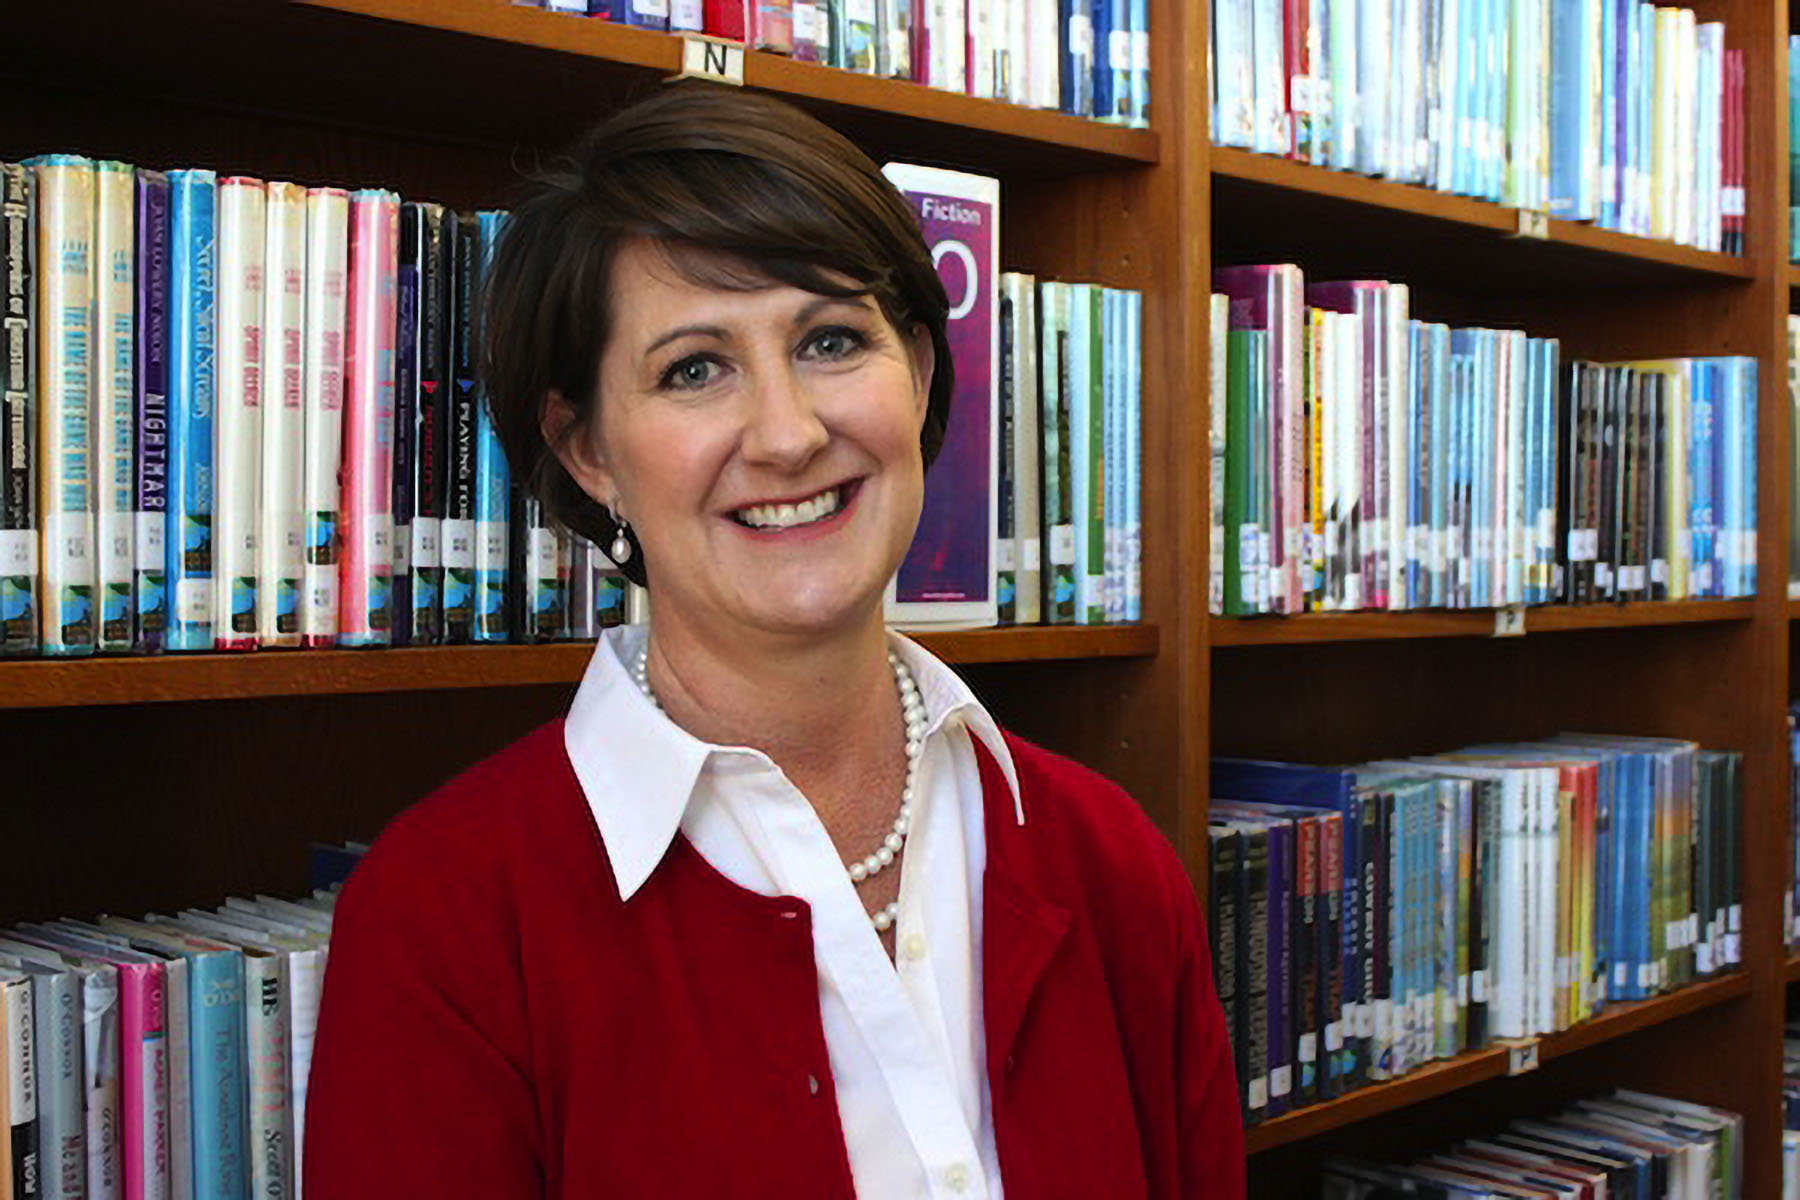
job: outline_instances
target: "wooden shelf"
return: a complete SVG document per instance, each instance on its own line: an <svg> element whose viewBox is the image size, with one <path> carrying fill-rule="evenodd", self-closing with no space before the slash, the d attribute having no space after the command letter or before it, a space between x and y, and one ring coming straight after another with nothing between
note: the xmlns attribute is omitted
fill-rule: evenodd
<svg viewBox="0 0 1800 1200"><path fill-rule="evenodd" d="M1289 254L1308 262L1309 274L1372 271L1381 276L1443 277L1459 287L1514 287L1554 280L1559 286L1600 287L1701 280L1734 281L1752 279L1755 270L1747 259L1620 233L1577 222L1549 219L1544 237L1520 237L1520 211L1480 200L1227 147L1210 148L1218 262L1228 262L1240 229L1247 261L1270 261L1270 253ZM1352 240L1337 237L1344 220L1354 220L1363 236Z"/></svg>
<svg viewBox="0 0 1800 1200"><path fill-rule="evenodd" d="M1790 953L1783 963L1783 979L1789 983L1800 981L1800 953Z"/></svg>
<svg viewBox="0 0 1800 1200"><path fill-rule="evenodd" d="M1458 611L1439 610L1396 612L1307 613L1298 615L1214 618L1210 623L1210 641L1213 646L1234 646L1462 637L1491 637L1495 629L1495 609ZM1554 632L1748 620L1753 616L1754 601L1744 599L1677 601L1535 607L1524 610L1526 633Z"/></svg>
<svg viewBox="0 0 1800 1200"><path fill-rule="evenodd" d="M591 642L526 646L461 646L382 650L266 651L238 655L210 654L107 658L0 661L0 709L45 708L326 694L401 692L569 684L579 681L592 652ZM914 634L915 639L947 662L967 664L1153 656L1160 640L1155 626L993 628Z"/></svg>
<svg viewBox="0 0 1800 1200"><path fill-rule="evenodd" d="M97 0L78 11L21 10L19 35L37 48L0 78L0 96L21 111L0 139L0 154L38 153L53 148L138 158L205 155L212 114L289 124L302 142L346 127L401 142L484 148L507 168L484 196L444 198L460 203L505 203L515 174L559 150L611 108L657 86L681 70L682 37L495 0L322 0L246 6L215 0L173 0L148 8L118 0ZM756 53L745 53L745 84L784 96L835 124L874 156L973 169L1011 181L1152 164L1159 159L1159 134ZM38 124L60 131L81 126L89 93L70 92L70 74L54 64L82 53L84 78L104 80L108 104L168 108L166 141L124 140L102 106L77 144L38 144ZM253 144L220 163L242 170L292 170L274 146L265 165ZM385 89L371 105L368 80L400 77L460 81L455 87ZM391 184L374 161L346 165L344 186ZM192 146L182 143L191 123L198 134Z"/></svg>
<svg viewBox="0 0 1800 1200"><path fill-rule="evenodd" d="M1252 1155L1425 1101L1508 1073L1511 1045L1502 1043L1448 1060L1430 1063L1400 1078L1360 1089L1336 1100L1295 1110L1246 1131L1246 1149ZM1611 1006L1594 1019L1539 1040L1539 1061L1548 1061L1749 994L1751 987L1749 975L1740 971L1652 999Z"/></svg>

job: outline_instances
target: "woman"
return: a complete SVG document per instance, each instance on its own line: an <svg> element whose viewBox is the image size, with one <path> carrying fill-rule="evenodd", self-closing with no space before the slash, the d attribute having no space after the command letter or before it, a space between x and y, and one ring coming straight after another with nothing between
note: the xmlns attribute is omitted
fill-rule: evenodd
<svg viewBox="0 0 1800 1200"><path fill-rule="evenodd" d="M557 516L651 587L654 623L603 637L568 715L466 773L393 823L340 900L311 1083L305 1169L313 1197L1236 1197L1244 1185L1235 1085L1192 889L1172 851L1125 794L1079 767L1003 734L954 673L882 624L882 595L919 521L924 467L941 441L951 395L944 294L909 209L859 150L789 106L754 94L681 85L605 122L515 212L496 252L484 306L488 400L512 462Z"/></svg>

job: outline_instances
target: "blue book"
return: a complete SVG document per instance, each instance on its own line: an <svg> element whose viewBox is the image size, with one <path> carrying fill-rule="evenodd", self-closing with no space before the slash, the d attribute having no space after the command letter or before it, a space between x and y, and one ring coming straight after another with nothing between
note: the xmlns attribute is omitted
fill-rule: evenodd
<svg viewBox="0 0 1800 1200"><path fill-rule="evenodd" d="M1059 21L1058 36L1061 60L1059 108L1072 116L1094 116L1094 0L1057 0ZM1249 27L1247 23L1241 31L1248 47ZM1242 98L1253 107L1250 94Z"/></svg>
<svg viewBox="0 0 1800 1200"><path fill-rule="evenodd" d="M215 401L216 174L207 168L169 171L171 236L169 350L169 478L165 557L169 615L165 645L170 650L209 650L213 648L212 597L213 426Z"/></svg>
<svg viewBox="0 0 1800 1200"><path fill-rule="evenodd" d="M1563 0L1551 6L1550 71L1550 185L1548 211L1554 217L1586 221L1594 215L1583 207L1587 186L1587 160L1593 107L1591 65L1597 60L1589 41L1596 31L1591 21L1587 0Z"/></svg>
<svg viewBox="0 0 1800 1200"><path fill-rule="evenodd" d="M1735 356L1724 360L1722 365L1730 380L1738 415L1739 436L1730 442L1739 460L1740 488L1740 522L1738 533L1741 542L1738 558L1740 565L1740 596L1754 596L1757 589L1756 535L1757 531L1757 422L1756 418L1757 388L1757 361L1751 357Z"/></svg>
<svg viewBox="0 0 1800 1200"><path fill-rule="evenodd" d="M510 479L507 461L483 394L478 394L476 405L475 464L475 501L474 640L478 642L505 642L510 636L507 601L510 547ZM481 260L484 274L491 264L494 247L506 215L500 211L485 211L478 213Z"/></svg>
<svg viewBox="0 0 1800 1200"><path fill-rule="evenodd" d="M1487 606L1490 598L1492 541L1490 439L1493 426L1493 381L1492 340L1487 330L1470 330L1473 361L1472 391L1470 397L1470 507L1468 539L1470 548L1470 607Z"/></svg>
<svg viewBox="0 0 1800 1200"><path fill-rule="evenodd" d="M1149 123L1150 83L1149 0L1128 0L1130 29L1130 92L1128 110L1128 121L1132 126L1148 128Z"/></svg>
<svg viewBox="0 0 1800 1200"><path fill-rule="evenodd" d="M1712 449L1715 421L1711 374L1703 361L1691 360L1686 365L1690 396L1688 443L1685 466L1689 473L1690 593L1700 598L1716 596L1717 574L1712 557L1713 486Z"/></svg>
<svg viewBox="0 0 1800 1200"><path fill-rule="evenodd" d="M1092 118L1109 121L1115 118L1117 106L1113 54L1114 33L1128 38L1128 31L1123 26L1123 4L1118 0L1091 0L1093 27L1093 53L1091 57L1091 74Z"/></svg>
<svg viewBox="0 0 1800 1200"><path fill-rule="evenodd" d="M1360 8L1369 0L1331 0L1329 6L1328 55L1329 109L1328 165L1337 170L1353 170L1356 165L1361 137L1360 122L1360 106L1357 93L1360 16Z"/></svg>
<svg viewBox="0 0 1800 1200"><path fill-rule="evenodd" d="M1103 327L1099 285L1073 283L1070 287L1069 380L1070 444L1069 451L1075 531L1076 624L1104 624L1104 588L1103 393L1100 355Z"/></svg>
<svg viewBox="0 0 1800 1200"><path fill-rule="evenodd" d="M1297 1103L1296 1041L1301 1031L1294 1025L1298 983L1295 960L1296 837L1293 822L1224 800L1214 815L1238 827L1263 831L1267 846L1265 986L1266 1055L1264 1060L1266 1100L1260 1111L1269 1118L1288 1111Z"/></svg>
<svg viewBox="0 0 1800 1200"><path fill-rule="evenodd" d="M1618 68L1617 40L1618 34L1617 11L1621 0L1599 0L1598 31L1599 53L1599 102L1596 133L1599 170L1594 219L1597 225L1609 228L1616 227L1616 168L1615 157L1617 126L1615 116Z"/></svg>

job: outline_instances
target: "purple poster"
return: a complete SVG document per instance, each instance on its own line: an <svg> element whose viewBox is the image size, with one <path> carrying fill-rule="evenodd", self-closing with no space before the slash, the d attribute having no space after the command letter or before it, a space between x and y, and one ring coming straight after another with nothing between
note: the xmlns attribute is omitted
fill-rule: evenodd
<svg viewBox="0 0 1800 1200"><path fill-rule="evenodd" d="M950 302L948 338L956 374L946 436L940 453L926 475L923 508L917 532L897 575L896 598L900 603L987 604L993 600L994 470L994 341L997 320L995 267L998 186L995 181L969 176L948 175L953 181L990 194L984 199L909 189L917 177L894 180L915 210Z"/></svg>

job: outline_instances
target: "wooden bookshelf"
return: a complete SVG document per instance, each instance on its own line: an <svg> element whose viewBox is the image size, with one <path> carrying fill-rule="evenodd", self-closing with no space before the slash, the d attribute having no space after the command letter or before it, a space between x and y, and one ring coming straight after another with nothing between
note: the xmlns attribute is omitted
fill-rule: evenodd
<svg viewBox="0 0 1800 1200"><path fill-rule="evenodd" d="M1247 1150L1253 1154L1274 1150L1373 1117L1391 1113L1444 1095L1513 1073L1514 1047L1525 1043L1500 1042L1477 1051L1427 1064L1399 1078L1353 1091L1335 1100L1291 1111L1246 1131ZM1609 1007L1594 1019L1536 1041L1538 1062L1546 1062L1749 994L1749 977L1740 973L1709 980L1664 996Z"/></svg>
<svg viewBox="0 0 1800 1200"><path fill-rule="evenodd" d="M153 703L572 684L580 680L592 653L592 643L533 645L456 646L378 650L279 651L113 658L18 660L0 662L0 709ZM1154 626L999 628L913 634L916 640L948 663L973 664L1155 656L1159 640Z"/></svg>
<svg viewBox="0 0 1800 1200"><path fill-rule="evenodd" d="M1786 12L1759 0L1718 0L1705 9L1748 54L1749 255L1719 256L1553 220L1533 238L1506 207L1207 145L1206 5L1152 0L1153 129L1129 130L748 53L745 84L787 96L841 129L872 154L982 171L1004 180L1003 265L1049 277L1093 280L1144 291L1144 627L974 631L927 640L966 673L1003 723L1120 781L1176 842L1198 886L1205 887L1209 759L1215 753L1343 762L1575 726L1683 736L1745 752L1744 973L1603 1015L1539 1045L1558 1087L1652 1086L1747 1113L1746 1196L1774 1197L1779 1173L1779 1056L1788 980L1800 975L1778 928L1787 867L1790 604L1786 599L1789 408L1785 394L1785 321L1800 275L1787 261ZM1493 612L1353 613L1230 621L1207 616L1208 293L1215 264L1296 261L1314 278L1375 277L1410 283L1418 315L1461 324L1510 324L1561 339L1565 356L1610 359L1672 354L1750 354L1760 359L1758 592L1754 599L1531 609L1522 638L1494 638ZM555 645L0 664L0 755L28 801L8 808L7 840L33 849L0 873L0 920L213 903L227 893L296 889L310 842L371 837L390 816L444 779L563 710L587 650ZM235 0L92 0L8 11L17 53L0 73L0 156L70 149L164 168L197 164L313 183L384 187L466 208L504 204L521 176L618 102L657 86L681 60L677 38L484 0L324 0L247 6ZM1269 1122L1250 1133L1255 1200L1303 1200L1321 1146L1340 1138L1382 1147L1430 1113L1449 1136L1531 1111L1546 1095L1504 1085L1505 1052L1492 1048Z"/></svg>
<svg viewBox="0 0 1800 1200"><path fill-rule="evenodd" d="M1291 616L1265 616L1215 619L1210 626L1212 646L1241 646L1428 638L1521 636L1509 631L1520 627L1496 609L1460 611L1310 613ZM1751 620L1754 612L1753 600L1700 600L1569 606L1553 605L1523 609L1521 618L1523 634ZM1503 625L1509 632L1497 633Z"/></svg>
<svg viewBox="0 0 1800 1200"><path fill-rule="evenodd" d="M1782 970L1784 980L1789 983L1800 981L1800 954L1789 953L1783 961Z"/></svg>

